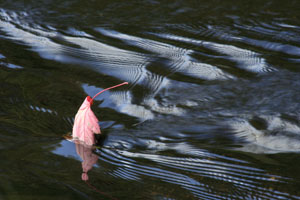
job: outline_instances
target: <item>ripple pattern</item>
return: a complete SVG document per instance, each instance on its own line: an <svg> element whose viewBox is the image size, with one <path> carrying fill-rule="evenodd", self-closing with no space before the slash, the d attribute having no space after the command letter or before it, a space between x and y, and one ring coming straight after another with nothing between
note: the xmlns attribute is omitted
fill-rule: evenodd
<svg viewBox="0 0 300 200"><path fill-rule="evenodd" d="M278 1L244 2L218 1L201 2L183 1L165 2L151 1L127 2L115 1L105 2L70 0L60 3L53 0L36 2L15 0L1 3L0 22L0 198L17 199L41 191L35 198L53 198L53 194L62 194L64 199L97 199L110 196L122 199L300 199L299 189L300 115L299 76L300 50L299 14L294 10L298 2L293 0L285 5ZM86 148L70 142L61 137L71 131L76 111L86 95L92 96L104 88L126 80L130 84L102 94L94 100L93 110L100 121L103 134L97 136L98 146ZM87 176L82 175L84 165L89 167L89 182L82 182ZM92 162L85 162L84 152L93 158ZM110 195L105 195L94 188L100 188ZM25 184L29 192L22 189Z"/></svg>

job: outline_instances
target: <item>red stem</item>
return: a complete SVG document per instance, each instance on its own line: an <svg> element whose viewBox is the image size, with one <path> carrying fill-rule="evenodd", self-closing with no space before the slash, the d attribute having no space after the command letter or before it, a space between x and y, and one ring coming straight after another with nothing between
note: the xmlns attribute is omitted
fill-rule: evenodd
<svg viewBox="0 0 300 200"><path fill-rule="evenodd" d="M96 94L92 99L93 101L95 98L96 97L105 91L118 87L129 83L127 82L123 82L123 83L110 87L103 90Z"/></svg>

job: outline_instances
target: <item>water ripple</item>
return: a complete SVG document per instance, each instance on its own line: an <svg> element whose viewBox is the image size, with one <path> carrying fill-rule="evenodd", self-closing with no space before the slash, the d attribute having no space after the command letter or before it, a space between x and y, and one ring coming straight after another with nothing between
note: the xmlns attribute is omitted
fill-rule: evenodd
<svg viewBox="0 0 300 200"><path fill-rule="evenodd" d="M213 42L197 40L169 34L154 34L156 35L163 38L174 40L182 42L186 42L209 49L221 54L227 55L228 57L227 59L231 60L237 63L236 67L238 67L247 71L257 73L262 73L272 71L274 71L274 68L270 67L266 62L264 58L261 58L261 55L252 51L244 49L230 45L222 44L218 44Z"/></svg>
<svg viewBox="0 0 300 200"><path fill-rule="evenodd" d="M245 197L251 195L256 198L266 198L271 197L276 198L285 198L290 196L285 193L259 186L261 181L263 181L269 185L281 183L282 184L286 183L289 180L282 177L270 174L266 174L264 170L249 167L240 163L236 164L232 164L212 159L201 158L182 158L159 155L140 153L134 153L122 150L113 151L106 149L102 149L98 152L101 160L109 163L117 167L117 169L111 172L112 175L120 178L139 181L147 176L154 178L173 184L178 185L194 194L196 198L201 198L205 197L209 199L225 199L230 198L234 199L241 195ZM218 181L226 182L233 187L231 194L227 193L219 194L211 191L219 189L215 188L211 188L205 183L210 179L214 179ZM146 160L157 163L146 166L138 164ZM194 176L190 177L188 172L192 172ZM168 170L173 168L172 172Z"/></svg>
<svg viewBox="0 0 300 200"><path fill-rule="evenodd" d="M189 1L160 2L148 1L126 3L122 2L68 1L62 4L49 0L43 8L44 2L7 1L0 10L0 100L0 120L1 190L8 194L17 195L2 197L22 198L23 184L33 191L41 191L40 196L45 197L44 191L53 194L52 188L66 194L73 192L86 200L102 198L94 189L88 188L82 174L83 164L89 164L90 183L110 192L120 199L128 198L139 199L300 199L298 189L299 184L298 155L300 151L299 76L300 50L298 16L296 12L280 11L285 5L272 1L258 3L207 2L197 3ZM103 134L96 137L98 146L85 148L86 152L92 158L92 162L84 162L84 147L62 140L61 136L71 131L75 114L86 95L92 96L104 88L126 80L130 85L106 92L96 98L92 109L99 118ZM295 0L290 5L297 5ZM33 8L31 4L39 5ZM143 9L145 5L152 5Z"/></svg>
<svg viewBox="0 0 300 200"><path fill-rule="evenodd" d="M156 54L160 57L167 59L171 63L167 63L169 70L168 74L176 73L183 73L186 75L195 77L199 79L206 80L223 80L229 77L221 70L214 66L199 62L199 63L192 61L190 55L194 52L191 50L185 49L173 46L172 45L151 40L128 35L114 31L110 31L103 29L98 28L97 30L104 35L120 39L121 40L125 40L128 44L136 46Z"/></svg>

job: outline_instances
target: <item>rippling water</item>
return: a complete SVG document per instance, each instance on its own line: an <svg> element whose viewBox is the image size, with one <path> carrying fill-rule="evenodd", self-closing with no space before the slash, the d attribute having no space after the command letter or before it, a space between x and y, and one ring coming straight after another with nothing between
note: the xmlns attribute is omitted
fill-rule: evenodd
<svg viewBox="0 0 300 200"><path fill-rule="evenodd" d="M300 199L300 92L300 25L299 2L295 0L287 2L276 0L252 1L132 1L81 1L77 0L57 1L8 1L0 2L0 159L0 199L218 199ZM98 140L98 148L89 148L66 140L63 136L71 132L75 113L87 95L95 95L99 90L124 81L130 82L128 86L109 91L96 98L93 109L100 122L103 134Z"/></svg>

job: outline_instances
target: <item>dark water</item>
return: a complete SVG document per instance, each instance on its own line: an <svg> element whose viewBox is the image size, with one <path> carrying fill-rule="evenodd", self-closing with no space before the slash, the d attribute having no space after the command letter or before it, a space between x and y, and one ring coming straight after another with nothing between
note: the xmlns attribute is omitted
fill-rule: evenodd
<svg viewBox="0 0 300 200"><path fill-rule="evenodd" d="M73 0L61 1L5 0L0 2L0 195L0 199L152 199L158 200L189 199L300 199L300 11L299 0L281 1L277 0L217 1L117 1ZM90 149L65 140L62 136L71 132L75 114L86 96L96 94L99 90L128 80L129 85L105 93L96 99L93 109L99 119L103 134L96 149ZM82 172L82 158L84 168L88 169L88 182L81 180L87 178Z"/></svg>

